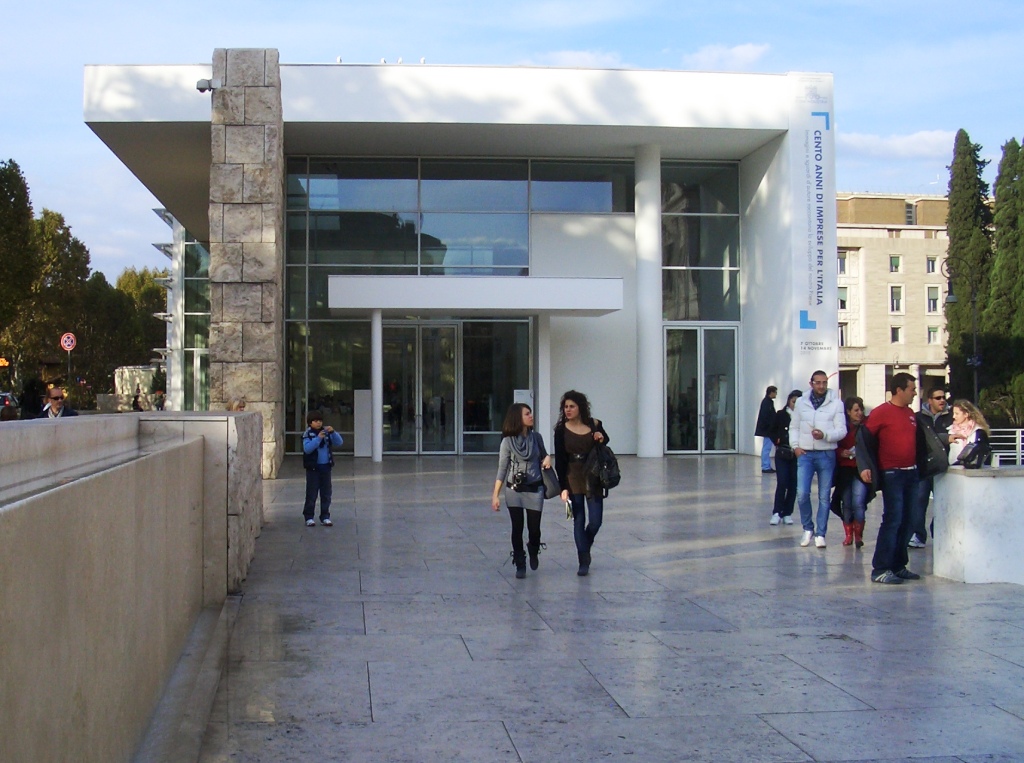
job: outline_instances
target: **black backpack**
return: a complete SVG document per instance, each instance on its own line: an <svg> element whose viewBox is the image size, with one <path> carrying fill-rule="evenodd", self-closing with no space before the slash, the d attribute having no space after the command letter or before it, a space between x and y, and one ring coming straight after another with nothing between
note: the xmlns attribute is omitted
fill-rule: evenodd
<svg viewBox="0 0 1024 763"><path fill-rule="evenodd" d="M608 446L601 443L596 443L587 459L585 471L587 475L593 479L603 492L603 497L607 497L609 491L618 485L622 479L616 456Z"/></svg>

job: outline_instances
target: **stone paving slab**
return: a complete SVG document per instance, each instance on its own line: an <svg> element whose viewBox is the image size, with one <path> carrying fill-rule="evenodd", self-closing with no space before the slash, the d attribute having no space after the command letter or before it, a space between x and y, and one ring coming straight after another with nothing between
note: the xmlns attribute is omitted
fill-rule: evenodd
<svg viewBox="0 0 1024 763"><path fill-rule="evenodd" d="M868 582L880 502L871 505L864 549L841 547L841 526L833 522L826 549L799 548L800 526L768 526L775 481L761 475L756 457L724 456L653 459L620 458L624 482L609 496L590 575L578 578L571 526L556 500L544 512L541 568L519 581L509 560L509 519L489 508L495 458L390 457L382 464L339 458L334 477L333 528L302 526L303 477L300 464L287 460L280 479L263 485L266 519L234 623L228 661L204 741L201 761L496 761L692 761L1009 763L1024 761L1024 586L968 586L932 576L931 549L911 553L911 568L925 575L922 581L887 588Z"/></svg>

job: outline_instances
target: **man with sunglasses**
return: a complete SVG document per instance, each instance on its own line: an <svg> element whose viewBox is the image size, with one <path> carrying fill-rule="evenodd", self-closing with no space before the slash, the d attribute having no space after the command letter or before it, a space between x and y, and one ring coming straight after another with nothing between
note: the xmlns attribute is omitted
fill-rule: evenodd
<svg viewBox="0 0 1024 763"><path fill-rule="evenodd" d="M947 454L949 450L949 428L952 423L952 414L947 407L946 389L941 386L935 386L929 390L921 410L916 415L919 427L928 427L937 435L937 439L943 446ZM919 480L911 508L911 527L913 533L908 543L908 547L914 549L925 548L928 535L926 527L926 514L930 496L933 488L934 475L919 474Z"/></svg>
<svg viewBox="0 0 1024 763"><path fill-rule="evenodd" d="M78 412L70 407L65 405L65 396L63 391L59 386L54 386L48 390L46 397L46 404L37 418L42 419L48 419L78 416Z"/></svg>

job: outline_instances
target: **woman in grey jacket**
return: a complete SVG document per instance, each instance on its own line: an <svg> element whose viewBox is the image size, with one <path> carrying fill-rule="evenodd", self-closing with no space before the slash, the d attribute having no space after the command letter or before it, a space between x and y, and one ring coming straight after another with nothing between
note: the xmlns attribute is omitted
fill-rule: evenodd
<svg viewBox="0 0 1024 763"><path fill-rule="evenodd" d="M847 431L844 405L836 393L828 388L828 376L822 369L812 373L810 393L798 399L791 416L790 441L797 459L797 501L804 531L800 546L809 546L813 540L816 547L823 550L826 546L825 538L830 507L830 495L836 463L836 447ZM810 500L811 481L816 474L818 479L818 495L817 528L812 518Z"/></svg>
<svg viewBox="0 0 1024 763"><path fill-rule="evenodd" d="M491 501L493 511L500 511L500 493L503 483L505 487L505 501L512 524L511 540L512 548L511 554L516 568L516 578L526 577L526 556L523 545L524 515L528 533L528 546L531 570L538 570L541 532L540 527L544 490L541 468L550 468L551 459L546 450L541 436L534 431L534 417L530 406L516 402L509 409L503 423L498 468Z"/></svg>

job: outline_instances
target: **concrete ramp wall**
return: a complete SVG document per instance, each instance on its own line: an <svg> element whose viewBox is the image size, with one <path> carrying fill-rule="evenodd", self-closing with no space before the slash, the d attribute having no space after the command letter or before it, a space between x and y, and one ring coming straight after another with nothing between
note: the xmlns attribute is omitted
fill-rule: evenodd
<svg viewBox="0 0 1024 763"><path fill-rule="evenodd" d="M260 460L261 423L258 414L207 415L172 421L173 413L148 421L145 415L82 416L67 420L0 423L0 761L129 761L137 748L191 631L204 608L220 608L228 593L229 575L236 585L245 576L261 521ZM235 526L235 548L229 548L229 526Z"/></svg>

